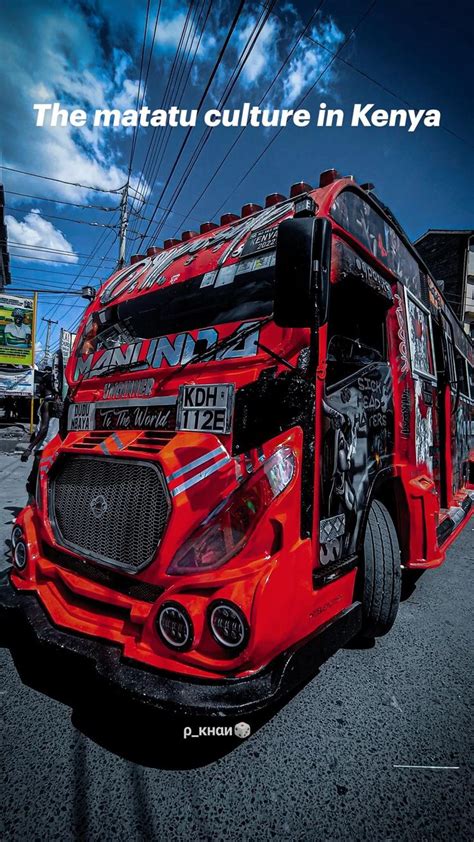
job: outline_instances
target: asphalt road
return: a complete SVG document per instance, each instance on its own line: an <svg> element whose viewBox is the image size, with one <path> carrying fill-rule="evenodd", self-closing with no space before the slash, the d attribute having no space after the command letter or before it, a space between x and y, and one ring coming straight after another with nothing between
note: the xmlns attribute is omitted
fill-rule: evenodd
<svg viewBox="0 0 474 842"><path fill-rule="evenodd" d="M248 739L215 736L183 739L185 723L148 717L83 688L79 696L66 674L48 675L28 651L15 655L16 666L8 649L1 649L2 767L1 807L3 840L235 840L386 840L472 840L472 814L469 807L469 767L468 746L472 631L471 586L474 555L472 519L438 571L427 571L406 592L394 630L372 648L349 647L338 652L296 696L264 719L249 721L253 732ZM13 455L0 456L0 503L2 542L9 537L13 510L24 500L23 485L26 470ZM71 707L47 695L54 683L65 689ZM42 685L44 693L26 686L19 677L18 668Z"/></svg>

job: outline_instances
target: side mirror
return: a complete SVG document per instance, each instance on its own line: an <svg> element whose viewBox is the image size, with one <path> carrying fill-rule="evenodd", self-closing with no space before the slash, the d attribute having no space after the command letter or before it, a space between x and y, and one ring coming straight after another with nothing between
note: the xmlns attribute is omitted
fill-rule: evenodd
<svg viewBox="0 0 474 842"><path fill-rule="evenodd" d="M275 323L282 327L314 327L327 321L329 301L331 245L331 223L327 218L299 217L285 220L279 225L277 239L274 311Z"/></svg>

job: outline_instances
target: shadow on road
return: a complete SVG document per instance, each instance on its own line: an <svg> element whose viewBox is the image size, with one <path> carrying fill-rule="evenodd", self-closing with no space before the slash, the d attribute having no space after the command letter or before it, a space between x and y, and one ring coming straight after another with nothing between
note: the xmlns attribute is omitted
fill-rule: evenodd
<svg viewBox="0 0 474 842"><path fill-rule="evenodd" d="M22 510L23 507L11 506L4 506L4 511L13 513L12 514L12 521L17 518L17 517Z"/></svg>
<svg viewBox="0 0 474 842"><path fill-rule="evenodd" d="M403 570L401 585L401 594L400 598L401 602L407 601L413 594L416 590L418 581L424 571L422 570ZM365 638L360 634L351 639L345 644L344 648L351 650L364 650L374 648L376 642L374 638Z"/></svg>
<svg viewBox="0 0 474 842"><path fill-rule="evenodd" d="M417 584L424 571L422 570L404 570L402 576L401 601L403 602L409 599L416 590Z"/></svg>
<svg viewBox="0 0 474 842"><path fill-rule="evenodd" d="M144 766L168 770L191 769L205 766L228 754L244 742L234 734L199 734L199 728L233 728L238 721L249 723L252 735L265 724L301 690L303 685L280 701L261 713L249 715L243 714L239 718L172 715L165 714L139 702L135 702L98 682L93 672L71 670L66 653L44 653L27 631L17 633L15 629L5 629L0 622L0 644L9 648L16 668L23 683L35 690L70 707L72 724L78 732L107 750L127 760ZM184 737L184 728L191 728L193 736Z"/></svg>

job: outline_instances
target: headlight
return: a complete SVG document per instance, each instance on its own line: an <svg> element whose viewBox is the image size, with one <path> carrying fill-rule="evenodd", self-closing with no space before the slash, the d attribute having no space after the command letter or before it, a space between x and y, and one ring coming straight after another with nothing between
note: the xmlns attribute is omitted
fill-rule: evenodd
<svg viewBox="0 0 474 842"><path fill-rule="evenodd" d="M185 650L191 646L193 639L193 627L191 619L184 607L175 602L166 602L161 608L158 613L156 620L156 627L161 638L166 645L177 650Z"/></svg>
<svg viewBox="0 0 474 842"><path fill-rule="evenodd" d="M208 619L210 628L213 636L220 645L235 651L242 649L246 644L248 639L249 631L247 622L242 612L236 606L229 602L223 601L212 603L209 608Z"/></svg>
<svg viewBox="0 0 474 842"><path fill-rule="evenodd" d="M18 540L14 547L13 552L13 562L16 567L21 570L25 567L27 560L27 546L23 540Z"/></svg>
<svg viewBox="0 0 474 842"><path fill-rule="evenodd" d="M21 527L17 526L15 526L12 531L11 539L12 547L14 548L20 539L21 540L23 537L23 533Z"/></svg>
<svg viewBox="0 0 474 842"><path fill-rule="evenodd" d="M215 569L226 563L242 549L260 519L272 501L289 485L295 474L296 461L294 452L288 446L282 446L248 479L240 486L208 516L196 531L185 541L172 560L167 572L176 575Z"/></svg>

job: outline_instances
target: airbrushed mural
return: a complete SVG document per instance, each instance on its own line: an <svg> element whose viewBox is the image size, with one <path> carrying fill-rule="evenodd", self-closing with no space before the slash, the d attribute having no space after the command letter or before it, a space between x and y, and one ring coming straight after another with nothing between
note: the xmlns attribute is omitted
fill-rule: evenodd
<svg viewBox="0 0 474 842"><path fill-rule="evenodd" d="M467 479L470 449L472 440L472 427L474 426L473 407L468 403L461 400L452 416L451 441L453 465L453 491L455 491L463 485Z"/></svg>
<svg viewBox="0 0 474 842"><path fill-rule="evenodd" d="M341 227L352 234L382 263L407 285L416 294L420 287L420 268L416 260L410 253L395 231L368 202L364 201L357 193L347 189L335 199L331 211L331 216Z"/></svg>
<svg viewBox="0 0 474 842"><path fill-rule="evenodd" d="M393 447L393 398L390 366L385 363L376 363L366 367L328 391L323 407L324 418L323 433L322 507L320 533L320 564L327 565L353 552L356 545L359 527L368 490L378 471L388 464Z"/></svg>

